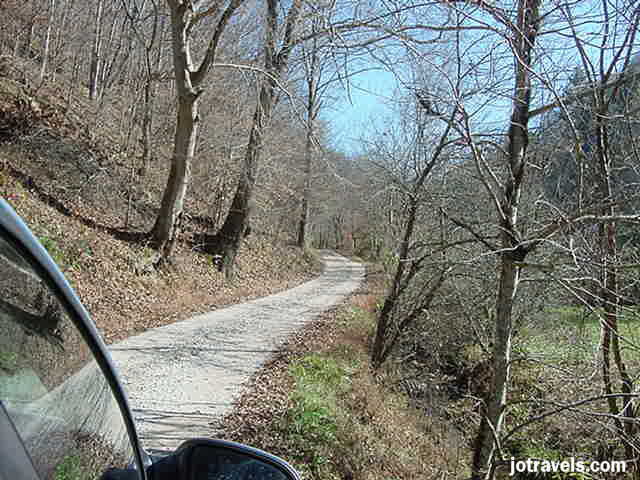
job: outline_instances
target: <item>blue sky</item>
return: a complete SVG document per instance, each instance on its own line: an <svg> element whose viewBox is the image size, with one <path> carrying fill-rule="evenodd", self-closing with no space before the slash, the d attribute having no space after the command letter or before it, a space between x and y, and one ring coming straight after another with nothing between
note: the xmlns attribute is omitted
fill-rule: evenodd
<svg viewBox="0 0 640 480"><path fill-rule="evenodd" d="M350 101L345 91L341 94L337 101L323 114L323 119L329 123L334 144L334 148L347 154L356 154L362 151L360 138L372 133L374 127L383 125L389 115L387 104L396 87L395 77L387 71L378 70L361 73L352 78L350 88Z"/></svg>

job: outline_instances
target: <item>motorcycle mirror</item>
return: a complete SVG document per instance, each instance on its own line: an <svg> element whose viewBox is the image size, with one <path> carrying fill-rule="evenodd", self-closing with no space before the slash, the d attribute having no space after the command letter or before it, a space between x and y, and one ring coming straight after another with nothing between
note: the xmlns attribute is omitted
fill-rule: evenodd
<svg viewBox="0 0 640 480"><path fill-rule="evenodd" d="M174 454L154 464L151 468L150 477L154 480L172 480L177 478L181 480L301 480L298 474L287 462L269 453L238 443L214 439L193 439L187 441L180 446Z"/></svg>

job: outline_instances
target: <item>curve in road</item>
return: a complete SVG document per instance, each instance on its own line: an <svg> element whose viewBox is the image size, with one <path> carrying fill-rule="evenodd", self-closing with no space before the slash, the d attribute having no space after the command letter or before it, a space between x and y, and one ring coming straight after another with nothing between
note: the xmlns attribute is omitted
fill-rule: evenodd
<svg viewBox="0 0 640 480"><path fill-rule="evenodd" d="M210 436L212 422L226 414L241 391L241 387L264 363L292 333L354 291L360 284L364 275L364 267L332 252L321 251L325 267L322 276L292 289L245 303L218 310L148 331L111 346L110 351L125 383L140 436L145 448L150 451L174 450L184 439Z"/></svg>

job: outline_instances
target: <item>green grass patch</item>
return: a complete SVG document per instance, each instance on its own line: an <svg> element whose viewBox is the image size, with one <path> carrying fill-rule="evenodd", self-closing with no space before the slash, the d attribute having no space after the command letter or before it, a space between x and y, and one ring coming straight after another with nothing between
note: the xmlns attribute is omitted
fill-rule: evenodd
<svg viewBox="0 0 640 480"><path fill-rule="evenodd" d="M90 476L85 468L81 456L67 456L56 466L54 474L54 480L87 480Z"/></svg>
<svg viewBox="0 0 640 480"><path fill-rule="evenodd" d="M593 311L582 307L572 306L561 306L546 309L541 316L520 334L516 350L521 349L529 355L542 356L546 359L564 363L568 362L573 364L585 362L592 359L600 338L602 309L597 309ZM618 322L621 350L632 350L637 351L640 346L640 315L638 309L634 307L621 307Z"/></svg>
<svg viewBox="0 0 640 480"><path fill-rule="evenodd" d="M365 308L358 306L354 306L349 313L343 316L342 321L344 325L348 325L350 328L359 332L369 332L373 333L375 331L376 321L376 316Z"/></svg>
<svg viewBox="0 0 640 480"><path fill-rule="evenodd" d="M61 270L76 269L80 267L81 261L84 256L89 257L93 257L94 253L89 241L85 239L76 239L65 247L63 247L61 242L48 235L41 235L37 238Z"/></svg>
<svg viewBox="0 0 640 480"><path fill-rule="evenodd" d="M394 382L386 371L374 372L370 369L368 345L375 326L375 299L361 298L354 301L351 307L340 312L335 319L335 328L340 332L337 337L314 353L306 355L292 362L288 370L295 385L290 395L290 405L279 426L284 436L282 443L287 445L285 457L293 463L304 480L335 480L347 478L368 478L372 480L402 480L441 477L445 471L451 473L451 478L468 473L463 465L468 455L459 435L437 418L427 415L411 406L406 396L389 388Z"/></svg>
<svg viewBox="0 0 640 480"><path fill-rule="evenodd" d="M577 399L596 397L602 392L602 381L601 372L602 352L600 348L602 309L591 310L580 306L563 305L548 308L528 320L527 326L519 331L515 339L512 384L509 402L516 402L507 409L507 424L513 426L527 422L553 409L555 405L569 404ZM595 412L601 415L608 414L608 406L604 400L590 402L580 410L563 411L536 421L521 430L502 445L505 451L517 458L532 457L562 459L581 456L587 459L623 458L624 453L620 444L604 425L592 421L582 412ZM640 358L637 354L640 344L640 318L637 307L620 307L617 321L621 354L628 373L635 380L640 370ZM612 356L611 374L613 392L620 391L621 381Z"/></svg>
<svg viewBox="0 0 640 480"><path fill-rule="evenodd" d="M4 351L0 351L0 369L10 373L13 373L18 367L18 355L14 352Z"/></svg>
<svg viewBox="0 0 640 480"><path fill-rule="evenodd" d="M342 385L346 382L346 371L338 364L337 360L326 355L312 354L306 356L295 362L290 367L290 372L295 382L295 387L292 394L293 408L289 410L287 417L287 430L292 441L297 445L301 454L299 460L314 472L321 470L327 463L329 459L329 452L333 450L337 441L337 435L339 410L337 398Z"/></svg>

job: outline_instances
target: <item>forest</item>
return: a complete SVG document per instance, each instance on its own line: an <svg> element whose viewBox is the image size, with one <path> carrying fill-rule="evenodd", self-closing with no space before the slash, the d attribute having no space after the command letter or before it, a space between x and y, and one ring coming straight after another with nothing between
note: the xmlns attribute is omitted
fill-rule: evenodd
<svg viewBox="0 0 640 480"><path fill-rule="evenodd" d="M104 228L117 237L144 244L146 253L134 267L138 275L171 267L179 243L203 253L230 283L236 274L238 252L245 238L259 236L303 248L334 249L361 258L385 274L384 290L377 302L369 346L369 368L376 374L392 370L418 410L444 418L462 433L468 454L465 472L435 472L432 477L506 478L511 458L625 460L629 477L640 475L638 388L640 333L640 126L640 3L632 0L110 0L4 0L0 5L0 162L8 176L56 185L53 202L81 215L88 194ZM387 117L373 121L357 140L358 152L345 152L330 125L337 104L349 100L360 73L379 70L391 73L397 84L383 98ZM32 152L9 160L9 151ZM562 478L600 478L569 473Z"/></svg>

